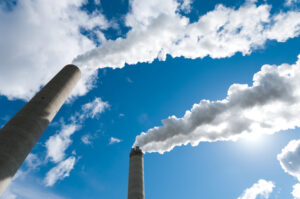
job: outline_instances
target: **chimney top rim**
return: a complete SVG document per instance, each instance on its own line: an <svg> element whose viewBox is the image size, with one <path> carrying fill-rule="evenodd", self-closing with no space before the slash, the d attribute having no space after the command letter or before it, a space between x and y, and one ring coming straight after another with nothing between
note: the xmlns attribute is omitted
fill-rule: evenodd
<svg viewBox="0 0 300 199"><path fill-rule="evenodd" d="M130 157L136 155L144 156L143 155L143 153L139 146L134 147L132 148L130 153Z"/></svg>

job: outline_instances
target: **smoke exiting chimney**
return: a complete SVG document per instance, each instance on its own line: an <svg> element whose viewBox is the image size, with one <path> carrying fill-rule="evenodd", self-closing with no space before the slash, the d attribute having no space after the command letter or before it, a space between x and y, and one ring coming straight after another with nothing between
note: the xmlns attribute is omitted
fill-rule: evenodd
<svg viewBox="0 0 300 199"><path fill-rule="evenodd" d="M136 147L131 149L130 155L129 170L129 174L128 193L128 199L145 199L144 186L144 170L143 157L143 153L139 147L138 146Z"/></svg>
<svg viewBox="0 0 300 199"><path fill-rule="evenodd" d="M0 130L0 195L4 191L23 162L58 111L63 104L78 81L81 77L81 73L78 67L74 65L67 65L39 92Z"/></svg>

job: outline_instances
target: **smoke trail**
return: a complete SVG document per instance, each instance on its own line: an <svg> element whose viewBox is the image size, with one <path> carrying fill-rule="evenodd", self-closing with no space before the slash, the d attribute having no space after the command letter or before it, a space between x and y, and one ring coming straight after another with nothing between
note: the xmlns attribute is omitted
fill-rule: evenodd
<svg viewBox="0 0 300 199"><path fill-rule="evenodd" d="M213 58L219 58L230 57L239 51L243 54L249 54L255 49L264 45L267 40L275 40L279 42L283 42L290 38L298 37L300 33L300 12L292 11L282 12L275 14L270 14L271 6L267 4L256 5L255 1L246 1L243 5L238 8L231 8L219 5L213 10L199 17L198 21L191 23L187 17L181 15L182 4L175 0L154 0L150 1L146 0L130 0L131 11L126 16L125 24L131 28L124 38L120 37L115 40L106 40L102 42L101 46L77 57L73 62L78 65L93 68L102 68L106 67L121 68L126 64L132 65L142 62L146 62L150 63L156 59L165 60L167 55L174 57L182 57L194 59L209 56Z"/></svg>
<svg viewBox="0 0 300 199"><path fill-rule="evenodd" d="M283 64L279 66L272 65L264 65L259 72L256 73L253 78L253 85L249 86L244 84L234 84L230 86L227 97L223 100L215 101L203 100L198 104L194 104L191 110L186 112L182 118L177 118L176 116L172 116L162 121L162 126L152 128L136 137L135 146L140 146L144 152L156 152L163 153L171 150L176 146L186 145L190 143L193 147L202 142L211 142L225 140L235 140L241 137L258 133L266 133L271 134L283 130L295 128L300 126L300 120L299 116L300 112L300 56L299 54L297 63L293 65Z"/></svg>
<svg viewBox="0 0 300 199"><path fill-rule="evenodd" d="M271 5L248 0L241 6L233 8L217 5L214 9L199 17L197 21L192 21L184 14L192 10L191 0L131 0L129 12L124 16L124 25L129 28L128 32L115 40L107 40L105 32L109 28L115 28L119 25L113 20L108 21L99 9L89 14L80 8L88 2L86 0L60 1L52 1L46 7L42 1L23 0L19 2L10 12L5 9L5 1L0 1L0 51L0 95L6 96L10 99L18 98L23 99L28 99L63 65L72 62L80 67L83 73L83 77L72 94L73 96L84 95L93 88L97 74L97 69L105 67L121 68L126 64L135 64L141 62L151 62L156 59L165 60L167 55L174 57L201 58L208 56L215 58L230 57L236 53L249 54L254 50L263 46L267 40L274 40L282 42L300 35L300 12L290 7L278 13L270 13ZM89 38L82 34L83 29L95 36ZM41 78L26 78L31 75ZM101 45L96 48L96 43ZM18 54L18 59L14 56Z"/></svg>

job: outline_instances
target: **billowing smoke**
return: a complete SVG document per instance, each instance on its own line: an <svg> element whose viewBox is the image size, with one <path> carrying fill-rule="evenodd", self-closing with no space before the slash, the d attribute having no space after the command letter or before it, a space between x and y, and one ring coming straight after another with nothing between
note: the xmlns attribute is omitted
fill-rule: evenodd
<svg viewBox="0 0 300 199"><path fill-rule="evenodd" d="M77 57L74 61L75 64L96 68L110 67L115 68L122 68L126 64L136 64L140 62L151 62L156 59L165 60L167 55L174 57L182 57L194 59L209 56L213 58L220 58L229 57L238 52L244 54L249 54L255 49L263 46L267 40L275 40L279 42L283 42L290 38L298 37L300 30L300 12L291 10L274 14L270 14L271 6L266 4L257 5L255 1L247 0L241 7L235 8L231 8L221 5L217 5L214 10L207 13L194 22L189 22L191 21L181 13L189 11L191 1L163 0L133 0L130 1L131 11L126 15L125 24L131 28L124 38L121 37L115 40L109 40L103 41L99 47Z"/></svg>
<svg viewBox="0 0 300 199"><path fill-rule="evenodd" d="M234 84L230 86L226 99L215 101L203 100L198 104L194 104L191 110L186 112L182 118L177 118L176 116L172 116L162 121L162 126L152 128L138 136L133 146L140 146L144 152L156 152L163 153L171 150L176 146L186 145L190 143L193 147L202 142L211 142L225 140L235 140L241 137L261 133L271 134L283 130L295 128L300 126L300 54L298 60L294 65L283 64L279 66L271 65L264 65L259 72L256 73L253 78L253 85L251 86L244 84Z"/></svg>
<svg viewBox="0 0 300 199"><path fill-rule="evenodd" d="M151 62L156 59L165 60L167 55L174 57L182 57L194 59L209 56L213 58L230 57L236 53L249 54L254 50L263 46L267 40L274 40L280 42L284 42L290 38L298 37L300 33L300 12L289 7L284 11L271 14L271 5L250 0L246 0L242 7L229 7L218 5L212 10L201 16L195 21L191 22L186 14L192 10L193 5L191 0L129 0L130 11L124 17L124 25L129 28L128 32L114 40L107 40L107 36L104 31L110 28L118 29L119 25L112 21L107 20L100 10L95 9L93 13L87 13L82 7L88 2L84 0L52 1L45 6L43 1L21 0L9 9L5 8L8 1L0 1L0 61L0 94L12 99L17 98L28 99L60 69L65 64L72 62L81 68L83 76L72 94L73 96L84 95L94 86L98 68L110 67L115 68L120 68L127 64L135 64L141 62ZM88 37L79 30L85 30L96 37ZM33 76L37 78L27 78Z"/></svg>

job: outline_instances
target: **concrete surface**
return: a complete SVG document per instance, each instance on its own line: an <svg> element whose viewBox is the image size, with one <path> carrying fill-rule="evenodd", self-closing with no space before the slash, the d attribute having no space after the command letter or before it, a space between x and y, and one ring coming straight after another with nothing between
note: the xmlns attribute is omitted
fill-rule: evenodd
<svg viewBox="0 0 300 199"><path fill-rule="evenodd" d="M132 148L132 149L130 153L129 174L128 191L128 199L143 199L145 198L144 185L144 169L143 156L143 152L138 148L140 147Z"/></svg>
<svg viewBox="0 0 300 199"><path fill-rule="evenodd" d="M0 195L2 194L23 162L47 127L67 98L74 87L81 77L81 73L77 66L73 65L67 65L39 92L0 130Z"/></svg>

